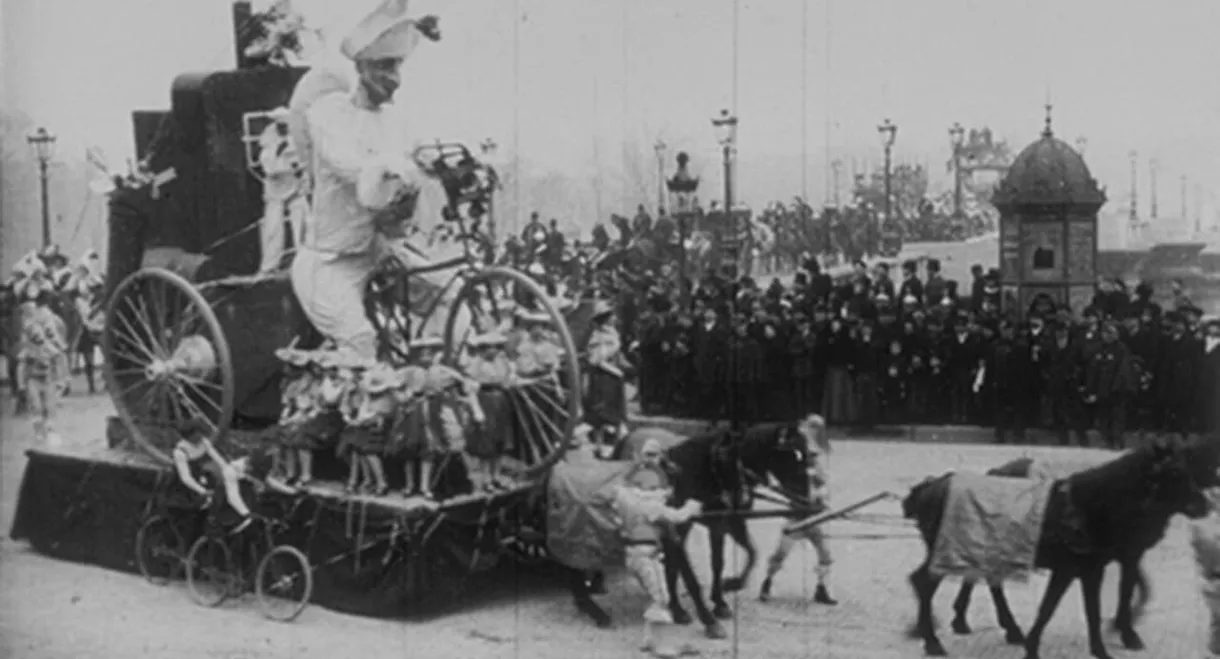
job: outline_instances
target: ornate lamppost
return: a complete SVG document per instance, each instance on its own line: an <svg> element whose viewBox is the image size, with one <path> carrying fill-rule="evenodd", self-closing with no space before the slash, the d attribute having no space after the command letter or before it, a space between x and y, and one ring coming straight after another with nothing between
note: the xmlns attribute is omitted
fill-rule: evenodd
<svg viewBox="0 0 1220 659"><path fill-rule="evenodd" d="M1138 211L1138 187L1137 182L1138 160L1138 152L1134 150L1129 151L1130 171L1130 184L1131 188L1128 226L1129 242L1133 243L1138 233L1139 228ZM1131 248L1132 244L1128 244L1126 248Z"/></svg>
<svg viewBox="0 0 1220 659"><path fill-rule="evenodd" d="M691 230L691 222L697 211L695 196L699 183L699 178L690 175L688 170L689 156L684 152L679 152L676 158L678 169L674 176L666 182L666 186L675 199L675 211L669 214L677 224L679 245L679 288L685 304L690 293L685 284L686 278L686 258L687 254L686 243Z"/></svg>
<svg viewBox="0 0 1220 659"><path fill-rule="evenodd" d="M884 176L885 198L885 217L887 222L891 220L892 214L892 192L891 169L892 148L896 138L897 126L887 117L882 124L877 127L881 137L884 150ZM869 240L869 253L871 257L876 251L881 235L881 229L879 220L874 219L874 226L875 233L873 240Z"/></svg>
<svg viewBox="0 0 1220 659"><path fill-rule="evenodd" d="M1150 221L1156 222L1158 216L1157 195L1157 181L1156 176L1159 164L1156 159L1151 159L1149 164L1150 168L1150 184L1151 188L1150 203Z"/></svg>
<svg viewBox="0 0 1220 659"><path fill-rule="evenodd" d="M28 136L27 140L33 151L39 163L41 194L41 200L43 244L44 248L51 244L51 228L49 208L49 195L48 180L49 165L54 156L56 140L56 136L48 132L44 127L40 127L33 133Z"/></svg>
<svg viewBox="0 0 1220 659"><path fill-rule="evenodd" d="M843 162L841 159L837 159L831 162L833 181L833 204L836 209L840 207L840 175L842 174Z"/></svg>
<svg viewBox="0 0 1220 659"><path fill-rule="evenodd" d="M731 212L734 206L733 183L733 167L736 149L735 147L738 119L726 109L722 109L720 115L712 120L713 126L717 133L717 139L722 147L724 174L724 207L726 212Z"/></svg>
<svg viewBox="0 0 1220 659"><path fill-rule="evenodd" d="M663 140L659 139L654 143L654 149L657 158L658 206L658 213L664 212L666 208L665 181L664 168L664 154L667 147Z"/></svg>
<svg viewBox="0 0 1220 659"><path fill-rule="evenodd" d="M962 187L961 164L961 150L964 140L964 128L956 121L949 130L949 134L951 139L954 176L954 215L959 217L962 213Z"/></svg>

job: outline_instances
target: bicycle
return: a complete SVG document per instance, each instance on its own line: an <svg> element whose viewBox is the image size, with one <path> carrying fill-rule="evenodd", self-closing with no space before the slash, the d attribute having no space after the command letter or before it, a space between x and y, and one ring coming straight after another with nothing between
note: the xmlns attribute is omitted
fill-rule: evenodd
<svg viewBox="0 0 1220 659"><path fill-rule="evenodd" d="M191 598L199 604L213 609L227 600L249 593L252 585L263 614L266 618L282 622L294 621L304 610L311 599L313 586L313 573L307 557L295 547L276 543L275 535L289 526L285 522L255 515L250 527L236 534L206 533L195 541L186 557L186 579ZM253 533L255 525L261 533ZM234 554L239 558L235 565Z"/></svg>
<svg viewBox="0 0 1220 659"><path fill-rule="evenodd" d="M137 568L142 576L152 585L163 586L182 577L188 549L188 537L192 539L198 535L197 530L205 517L210 500L206 500L199 508L179 507L177 512L166 502L164 493L157 493L145 510L135 538L135 555ZM181 528L189 523L193 531L189 534L184 534ZM187 519L183 513L192 513Z"/></svg>
<svg viewBox="0 0 1220 659"><path fill-rule="evenodd" d="M377 332L379 358L397 366L409 363L410 344L421 337L431 317L449 306L444 325L444 363L457 366L465 355L467 343L474 335L505 327L514 308L545 315L563 353L559 367L559 381L566 384L554 398L523 396L514 403L522 436L519 443L530 448L528 473L543 474L562 457L580 417L580 397L576 389L581 380L578 351L565 317L540 284L528 275L513 268L495 265L495 245L477 226L489 212L498 180L494 169L478 161L464 145L440 142L416 149L411 157L425 174L440 181L448 200L441 217L455 229L454 239L461 247L461 255L421 266L408 266L393 258L383 262L370 283L365 300L366 313ZM412 328L411 280L441 271L449 273L428 300L417 300L422 309L420 326Z"/></svg>

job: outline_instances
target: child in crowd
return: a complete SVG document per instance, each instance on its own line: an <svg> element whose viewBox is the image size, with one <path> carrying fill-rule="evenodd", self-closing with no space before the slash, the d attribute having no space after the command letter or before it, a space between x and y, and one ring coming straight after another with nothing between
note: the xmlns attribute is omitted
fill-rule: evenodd
<svg viewBox="0 0 1220 659"><path fill-rule="evenodd" d="M467 445L467 453L470 457L470 478L475 488L489 491L502 488L503 484L500 478L500 464L501 456L516 450L511 406L507 389L513 384L514 378L513 366L504 351L507 338L497 331L473 337L469 344L471 356L466 365L466 373L479 387L478 399L488 422L472 435Z"/></svg>
<svg viewBox="0 0 1220 659"><path fill-rule="evenodd" d="M64 352L57 326L40 314L28 313L23 322L21 346L15 358L17 363L15 385L22 394L34 419L33 423L35 438L38 442L58 443L58 436L53 433L53 424L61 382L67 375L62 372L65 365Z"/></svg>

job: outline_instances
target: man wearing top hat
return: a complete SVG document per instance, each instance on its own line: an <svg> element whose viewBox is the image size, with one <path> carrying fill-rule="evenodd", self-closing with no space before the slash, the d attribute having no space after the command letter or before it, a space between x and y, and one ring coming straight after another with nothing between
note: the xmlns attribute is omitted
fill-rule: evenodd
<svg viewBox="0 0 1220 659"><path fill-rule="evenodd" d="M405 0L386 0L347 35L339 50L354 63L356 79L351 92L335 91L314 100L305 113L305 131L308 137L312 179L312 218L292 266L292 286L308 319L325 335L334 339L338 345L370 358L375 355L377 333L365 315L363 303L366 284L383 258L401 255L381 232L411 216L423 176L408 158L413 144L392 102L401 82L400 68L424 34L419 22L407 16Z"/></svg>

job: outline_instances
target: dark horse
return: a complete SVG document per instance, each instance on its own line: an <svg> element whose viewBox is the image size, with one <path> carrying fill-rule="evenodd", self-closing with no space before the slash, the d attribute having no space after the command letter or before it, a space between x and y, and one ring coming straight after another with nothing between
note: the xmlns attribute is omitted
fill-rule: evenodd
<svg viewBox="0 0 1220 659"><path fill-rule="evenodd" d="M1110 659L1100 633L1100 590L1106 565L1113 560L1124 560L1156 544L1162 538L1170 518L1179 513L1196 519L1206 515L1209 506L1202 490L1217 485L1217 441L1157 440L1106 463L1053 482L1036 551L1034 566L1052 571L1036 620L1024 640L1027 659L1037 659L1042 635L1068 586L1077 578L1081 580L1090 652L1096 659ZM904 515L916 521L929 555L909 577L918 599L919 614L912 634L923 639L926 654L945 657L946 652L935 631L931 608L933 597L942 577L928 569L952 482L953 474L928 479L914 487L903 503ZM1022 639L1001 587L993 590L1002 626L1009 631L1009 642L1019 643Z"/></svg>
<svg viewBox="0 0 1220 659"><path fill-rule="evenodd" d="M1149 597L1149 589L1146 576L1141 567L1142 556L1149 547L1132 547L1129 555L1120 557L1120 587L1114 626L1119 633L1124 647L1131 650L1141 650L1144 646L1142 640L1134 629L1134 622L1138 620ZM967 578L962 584L954 604L954 617L951 624L952 630L958 634L971 634L972 630L967 620L967 614L975 582ZM1030 478L1033 459L1027 457L1016 459L988 471L988 475L1018 478ZM1001 625L1006 630L1006 637L1010 642L1019 643L1023 639L1019 627L1005 624L1005 601L1002 589L991 585L990 589ZM1133 605L1132 597L1139 593ZM1011 623L1011 615L1006 620Z"/></svg>
<svg viewBox="0 0 1220 659"><path fill-rule="evenodd" d="M731 618L733 613L724 598L725 593L739 591L746 585L757 561L757 553L744 516L731 514L752 509L754 487L765 483L768 476L772 477L784 495L806 501L809 496L809 482L805 470L809 444L814 440L802 431L802 424L768 423L745 429L716 428L685 440L669 448L665 456L678 471L674 492L675 504L681 505L692 498L702 505L703 515L696 520L706 528L709 538L711 578L710 599L715 617L722 619ZM746 560L739 575L724 578L726 535L746 552ZM677 571L667 569L667 585L671 596L670 609L676 623L687 624L691 618L682 606L676 590ZM676 529L683 546L693 523ZM630 446L630 434L622 446Z"/></svg>

